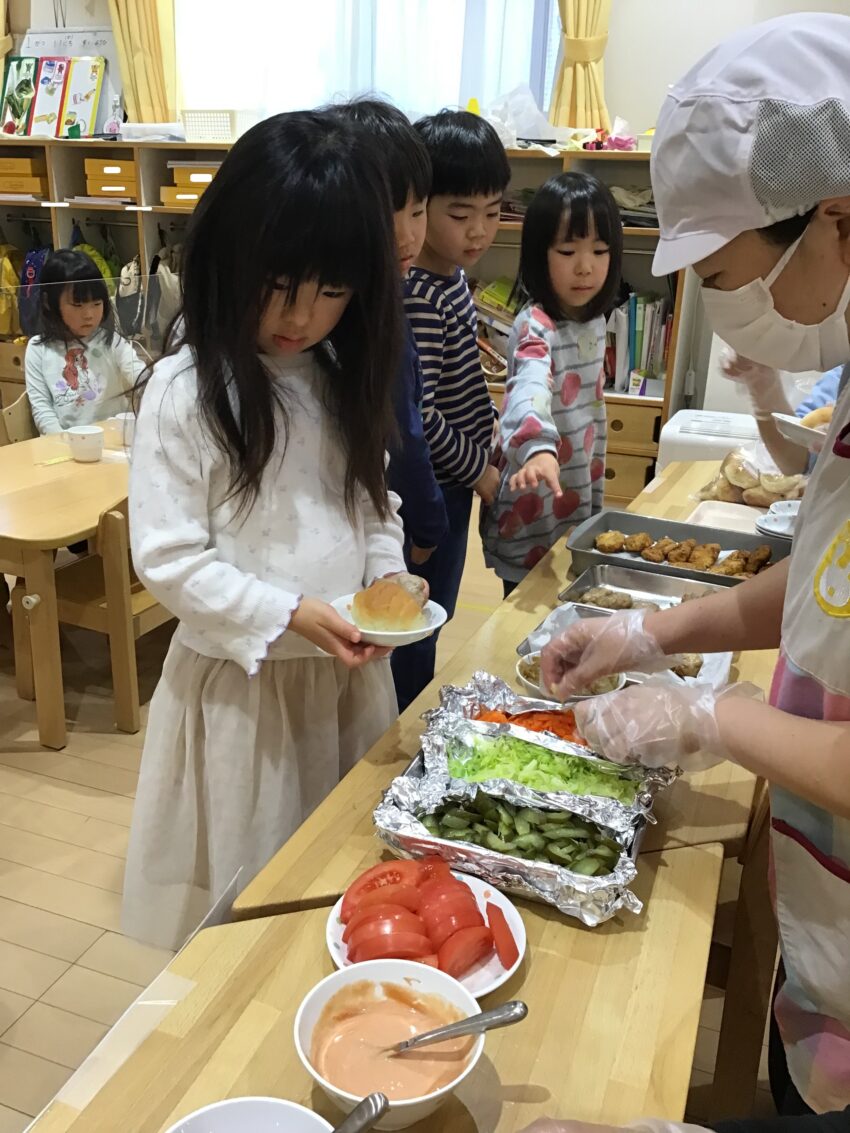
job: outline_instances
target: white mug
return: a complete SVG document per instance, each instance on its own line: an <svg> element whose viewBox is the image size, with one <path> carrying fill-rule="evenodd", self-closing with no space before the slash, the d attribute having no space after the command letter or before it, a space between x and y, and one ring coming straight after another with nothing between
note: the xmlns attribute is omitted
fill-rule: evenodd
<svg viewBox="0 0 850 1133"><path fill-rule="evenodd" d="M109 432L109 439L111 444L118 447L131 448L134 438L135 414L131 412L123 412L114 415L107 420L106 425Z"/></svg>
<svg viewBox="0 0 850 1133"><path fill-rule="evenodd" d="M63 432L62 436L64 441L69 445L73 459L79 462L95 462L101 460L104 442L104 431L100 426L83 425L73 427Z"/></svg>

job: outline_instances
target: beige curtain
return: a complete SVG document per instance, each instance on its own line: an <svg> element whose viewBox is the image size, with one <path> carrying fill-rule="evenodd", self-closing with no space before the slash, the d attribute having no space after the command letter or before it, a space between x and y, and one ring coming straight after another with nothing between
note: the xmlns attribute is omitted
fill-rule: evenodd
<svg viewBox="0 0 850 1133"><path fill-rule="evenodd" d="M550 122L560 126L587 127L610 129L610 120L604 97L603 55L607 44L611 0L558 0L562 32L562 59L554 86L550 109Z"/></svg>
<svg viewBox="0 0 850 1133"><path fill-rule="evenodd" d="M174 19L174 0L109 0L110 17L118 49L125 105L130 120L134 122L173 122L176 118L176 73Z"/></svg>

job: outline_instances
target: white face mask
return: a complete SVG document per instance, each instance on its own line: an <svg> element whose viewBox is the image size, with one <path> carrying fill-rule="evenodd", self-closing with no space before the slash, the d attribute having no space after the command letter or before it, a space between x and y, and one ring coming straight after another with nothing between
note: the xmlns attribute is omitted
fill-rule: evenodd
<svg viewBox="0 0 850 1133"><path fill-rule="evenodd" d="M814 371L827 371L850 360L850 338L845 316L850 302L850 275L834 312L817 324L805 325L786 318L776 311L771 288L800 244L801 236L786 251L766 278L758 278L732 292L706 288L701 291L707 316L715 332L739 354L764 365L791 372Z"/></svg>

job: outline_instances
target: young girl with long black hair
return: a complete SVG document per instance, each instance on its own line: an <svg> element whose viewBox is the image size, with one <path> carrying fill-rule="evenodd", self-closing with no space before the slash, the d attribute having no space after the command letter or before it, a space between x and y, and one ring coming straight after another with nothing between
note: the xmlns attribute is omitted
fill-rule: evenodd
<svg viewBox="0 0 850 1133"><path fill-rule="evenodd" d="M124 897L124 931L175 948L242 868L241 885L256 872L398 715L386 652L362 644L358 632L332 609L330 601L404 568L397 497L387 494L384 449L393 428L393 386L404 328L391 215L383 174L367 142L332 116L308 112L277 115L253 128L236 143L196 210L185 247L182 311L143 391L134 444L129 504L134 564L146 587L180 619L151 707L131 832Z"/></svg>

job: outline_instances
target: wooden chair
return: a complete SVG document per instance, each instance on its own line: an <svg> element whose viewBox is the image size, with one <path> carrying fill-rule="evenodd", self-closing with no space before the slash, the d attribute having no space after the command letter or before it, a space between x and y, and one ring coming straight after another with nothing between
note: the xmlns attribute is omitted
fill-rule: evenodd
<svg viewBox="0 0 850 1133"><path fill-rule="evenodd" d="M0 445L16 443L35 438L39 435L32 416L28 395L25 391L15 402L0 411L0 421L3 425L0 429Z"/></svg>
<svg viewBox="0 0 850 1133"><path fill-rule="evenodd" d="M135 575L130 561L128 525L125 502L101 516L96 537L91 543L94 553L56 570L58 621L108 635L114 694L116 725L121 732L134 733L140 730L140 712L135 640L174 617L146 591ZM16 669L20 669L19 688L27 688L32 666L27 634L15 631ZM13 616L20 617L23 583L19 580L13 596Z"/></svg>

